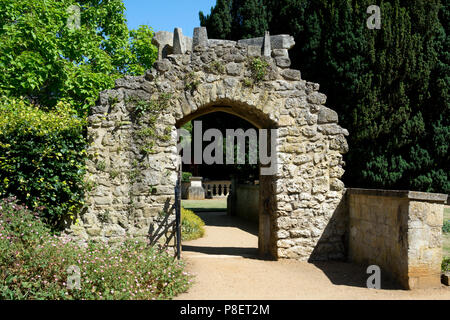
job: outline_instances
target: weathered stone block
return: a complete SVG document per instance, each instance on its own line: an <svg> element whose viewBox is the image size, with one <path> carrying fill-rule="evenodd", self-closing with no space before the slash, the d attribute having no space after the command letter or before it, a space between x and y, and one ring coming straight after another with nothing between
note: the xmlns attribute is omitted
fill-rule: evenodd
<svg viewBox="0 0 450 320"><path fill-rule="evenodd" d="M171 67L169 60L165 59L161 61L156 61L154 64L155 69L163 73L169 71Z"/></svg>
<svg viewBox="0 0 450 320"><path fill-rule="evenodd" d="M286 69L281 72L282 77L288 80L298 81L301 80L301 75L300 71L291 69Z"/></svg>
<svg viewBox="0 0 450 320"><path fill-rule="evenodd" d="M319 124L332 123L337 123L338 121L338 116L336 112L335 111L328 108L322 107L318 114L318 120L317 120Z"/></svg>
<svg viewBox="0 0 450 320"><path fill-rule="evenodd" d="M287 57L281 56L280 57L276 57L275 60L276 65L281 68L289 68L291 64L291 60ZM291 80L300 80L300 76L293 76L295 77ZM285 76L285 78L289 78L289 76ZM293 77L292 75L291 78Z"/></svg>

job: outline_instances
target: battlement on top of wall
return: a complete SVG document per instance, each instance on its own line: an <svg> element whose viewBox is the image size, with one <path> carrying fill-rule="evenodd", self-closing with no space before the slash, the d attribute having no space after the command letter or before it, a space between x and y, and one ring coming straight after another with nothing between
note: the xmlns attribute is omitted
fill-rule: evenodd
<svg viewBox="0 0 450 320"><path fill-rule="evenodd" d="M255 56L260 56L273 57L278 67L285 68L289 67L291 63L290 60L288 50L292 48L295 44L294 37L284 34L271 36L267 30L265 36L256 38L237 40L239 41L212 39L208 39L207 30L205 27L199 27L194 29L194 37L192 38L183 35L181 28L175 28L174 32L160 31L156 33L152 41L158 48L158 60L161 60L172 54L186 54L195 51L196 46L211 47L215 47L219 45L234 47L235 46L248 47L248 55Z"/></svg>

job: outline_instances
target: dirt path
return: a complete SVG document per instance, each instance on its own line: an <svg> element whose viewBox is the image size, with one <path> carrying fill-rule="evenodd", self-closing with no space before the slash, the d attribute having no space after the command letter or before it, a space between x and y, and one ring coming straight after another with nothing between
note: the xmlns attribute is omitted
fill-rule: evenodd
<svg viewBox="0 0 450 320"><path fill-rule="evenodd" d="M240 220L230 218L223 213L200 213L206 224L206 233L204 238L183 243L183 259L187 262L188 271L195 274L195 283L188 293L181 295L176 299L209 300L225 300L234 299L239 300L266 299L283 300L312 299L450 299L450 288L442 286L438 289L421 290L413 291L399 290L392 282L382 279L382 290L367 289L365 285L368 276L363 268L349 263L333 262L311 264L306 262L290 261L265 261L257 259L257 231L255 227Z"/></svg>

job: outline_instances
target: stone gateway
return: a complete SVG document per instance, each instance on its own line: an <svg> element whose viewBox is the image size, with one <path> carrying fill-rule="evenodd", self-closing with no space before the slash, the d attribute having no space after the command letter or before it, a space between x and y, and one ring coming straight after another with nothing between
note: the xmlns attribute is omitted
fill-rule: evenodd
<svg viewBox="0 0 450 320"><path fill-rule="evenodd" d="M102 93L98 105L92 108L92 114L89 118L90 158L88 165L93 188L88 195L88 208L79 221L71 230L83 238L113 242L121 241L125 236L143 238L166 229L162 224L169 226L175 217L172 210L179 158L177 152L176 128L201 115L217 111L228 112L249 121L258 128L277 129L277 174L270 176L261 176L259 249L263 256L274 258L292 258L306 260L313 254L319 259L344 258L342 239L346 226L333 218L343 195L345 185L338 179L344 174L342 156L347 150L346 131L339 126L337 113L325 106L326 96L318 92L319 85L301 79L300 71L291 69L288 51L294 44L293 38L287 35L271 36L237 41L208 40L205 28L197 28L190 49L185 45L190 43L177 28L171 49L166 42L157 45L172 53L159 59L145 76L129 77L117 80L116 88ZM165 104L149 117L144 109L141 119L137 119L137 110ZM158 239L164 244L171 233L167 231ZM153 144L152 150L146 150L147 144ZM258 62L262 67L256 71Z"/></svg>

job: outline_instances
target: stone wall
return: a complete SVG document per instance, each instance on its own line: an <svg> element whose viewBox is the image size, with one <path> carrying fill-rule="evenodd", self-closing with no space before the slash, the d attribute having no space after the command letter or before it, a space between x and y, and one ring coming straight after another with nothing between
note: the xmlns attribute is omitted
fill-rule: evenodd
<svg viewBox="0 0 450 320"><path fill-rule="evenodd" d="M349 219L349 231L348 254L349 260L366 265L378 265L381 269L381 273L385 272L407 289L438 287L440 283L440 274L442 258L442 231L444 203L446 199L446 195L433 194L407 191L396 191L353 189L347 189Z"/></svg>
<svg viewBox="0 0 450 320"><path fill-rule="evenodd" d="M344 186L340 179L344 172L342 156L348 149L345 137L349 133L338 125L338 114L325 106L326 96L318 91L320 85L301 79L300 71L291 69L288 51L294 44L293 38L287 35L272 36L236 42L208 39L205 28L196 28L191 48L179 29L173 36L172 54L163 55L144 76L127 77L117 80L115 88L101 93L99 103L92 108L89 120L88 176L92 189L87 195L87 208L67 233L85 239L113 242L120 241L125 237L151 238L170 245L174 213L173 206L178 164L176 128L203 114L218 111L228 112L247 120L259 128L276 129L276 150L278 166L274 176L260 176L259 225L259 247L261 255L275 259L286 258L303 260L314 259L343 259L345 255L343 240L345 228L339 207L343 198ZM252 81L253 75L251 67L256 58L267 62L263 80ZM136 115L137 111L149 106L164 106L156 114L145 111L139 120ZM148 128L153 128L157 135L150 140L144 134Z"/></svg>

